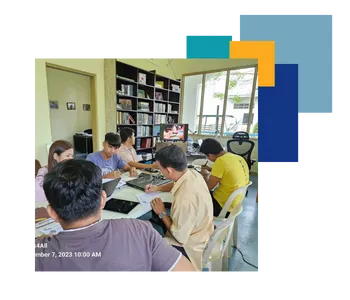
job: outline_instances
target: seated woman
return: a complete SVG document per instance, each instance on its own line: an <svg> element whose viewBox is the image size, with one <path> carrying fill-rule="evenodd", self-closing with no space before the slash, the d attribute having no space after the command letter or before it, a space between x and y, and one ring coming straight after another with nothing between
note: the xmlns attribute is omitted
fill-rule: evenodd
<svg viewBox="0 0 350 300"><path fill-rule="evenodd" d="M72 159L74 154L74 150L72 145L68 141L59 140L54 142L51 146L49 150L48 161L48 166L43 167L39 169L37 175L35 179L35 201L46 201L46 197L44 192L43 187L44 176L58 163L63 161L67 159Z"/></svg>

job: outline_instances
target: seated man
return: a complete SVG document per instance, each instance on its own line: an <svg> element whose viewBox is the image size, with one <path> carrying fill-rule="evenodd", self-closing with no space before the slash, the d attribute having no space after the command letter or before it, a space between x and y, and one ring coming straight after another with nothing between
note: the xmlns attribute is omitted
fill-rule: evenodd
<svg viewBox="0 0 350 300"><path fill-rule="evenodd" d="M197 270L201 270L203 251L210 237L214 230L213 215L213 207L211 197L207 186L203 178L198 172L187 169L187 162L185 154L178 146L172 145L162 149L156 153L155 159L163 176L175 182L160 186L146 186L146 192L158 191L171 192L173 197L170 217L166 214L166 210L164 204L160 198L152 199L151 205L153 210L163 222L167 230L166 235L167 241L179 250L191 260Z"/></svg>
<svg viewBox="0 0 350 300"><path fill-rule="evenodd" d="M119 178L120 174L119 169L126 171L130 171L130 176L137 176L136 170L132 167L126 164L116 153L121 144L120 136L114 133L110 132L105 135L105 140L103 144L103 150L89 154L86 159L87 160L92 162L99 167L102 171L103 178Z"/></svg>
<svg viewBox="0 0 350 300"><path fill-rule="evenodd" d="M102 188L102 178L100 169L91 162L82 160L70 160L59 164L44 177L44 190L49 204L47 211L51 218L60 223L64 230L56 235L36 238L35 271L171 271L194 271L192 264L179 252L167 244L148 222L130 219L101 220L101 213L106 201L106 195Z"/></svg>
<svg viewBox="0 0 350 300"><path fill-rule="evenodd" d="M120 147L117 151L117 153L123 160L126 163L130 166L133 167L140 169L153 168L157 168L157 164L146 164L138 163L137 153L136 152L133 146L134 144L135 146L135 132L133 129L129 128L122 128L120 131L121 143L122 143Z"/></svg>
<svg viewBox="0 0 350 300"><path fill-rule="evenodd" d="M218 141L211 138L209 138L204 140L200 148L200 152L206 155L210 161L214 162L212 169L206 166L202 166L202 174L207 183L209 190L211 190L218 184L220 185L216 188L212 194L212 198L214 209L214 216L218 216L222 208L233 191L248 184L249 182L249 171L248 166L244 158L229 152L226 152ZM241 197L238 196L233 202L228 211L231 212L234 206L241 201ZM211 171L211 174L207 171Z"/></svg>

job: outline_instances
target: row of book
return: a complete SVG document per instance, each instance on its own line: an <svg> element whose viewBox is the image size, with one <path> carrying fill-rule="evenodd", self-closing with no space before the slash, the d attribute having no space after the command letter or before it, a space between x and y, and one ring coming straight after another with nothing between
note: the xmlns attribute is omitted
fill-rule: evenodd
<svg viewBox="0 0 350 300"><path fill-rule="evenodd" d="M148 136L152 136L152 127L150 126L137 126L137 137Z"/></svg>
<svg viewBox="0 0 350 300"><path fill-rule="evenodd" d="M151 114L146 114L138 113L137 116L137 124L153 124L152 121L153 118Z"/></svg>
<svg viewBox="0 0 350 300"><path fill-rule="evenodd" d="M138 102L138 110L145 111L150 111L149 102Z"/></svg>
<svg viewBox="0 0 350 300"><path fill-rule="evenodd" d="M157 112L166 112L166 104L161 103L157 103L157 101L154 105L154 111Z"/></svg>
<svg viewBox="0 0 350 300"><path fill-rule="evenodd" d="M166 124L167 120L167 119L166 115L155 114L155 124Z"/></svg>
<svg viewBox="0 0 350 300"><path fill-rule="evenodd" d="M129 113L123 112L117 112L116 118L117 124L135 124L135 121Z"/></svg>
<svg viewBox="0 0 350 300"><path fill-rule="evenodd" d="M156 137L152 137L154 138L149 138L137 139L136 142L136 150L140 149L149 148L155 147L156 143Z"/></svg>

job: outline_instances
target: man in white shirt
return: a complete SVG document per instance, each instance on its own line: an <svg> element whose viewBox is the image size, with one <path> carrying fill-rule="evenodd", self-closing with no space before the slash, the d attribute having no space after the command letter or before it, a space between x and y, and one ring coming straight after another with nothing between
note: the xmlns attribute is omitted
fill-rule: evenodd
<svg viewBox="0 0 350 300"><path fill-rule="evenodd" d="M150 164L143 164L138 162L138 159L137 154L133 146L134 144L135 146L135 133L133 129L129 128L122 128L120 131L120 135L122 144L121 145L119 149L117 150L117 154L121 157L123 161L129 165L130 167L134 167L138 169L154 168L158 168L158 167L156 163Z"/></svg>

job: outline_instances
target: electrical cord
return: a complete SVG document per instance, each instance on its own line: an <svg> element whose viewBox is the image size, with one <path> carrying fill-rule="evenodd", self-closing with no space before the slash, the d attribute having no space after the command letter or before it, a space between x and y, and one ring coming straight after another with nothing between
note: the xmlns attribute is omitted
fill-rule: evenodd
<svg viewBox="0 0 350 300"><path fill-rule="evenodd" d="M258 269L258 267L252 264L245 260L244 256L240 249L234 246L232 247L236 249L237 249L241 255L244 262L253 267L257 269Z"/></svg>

